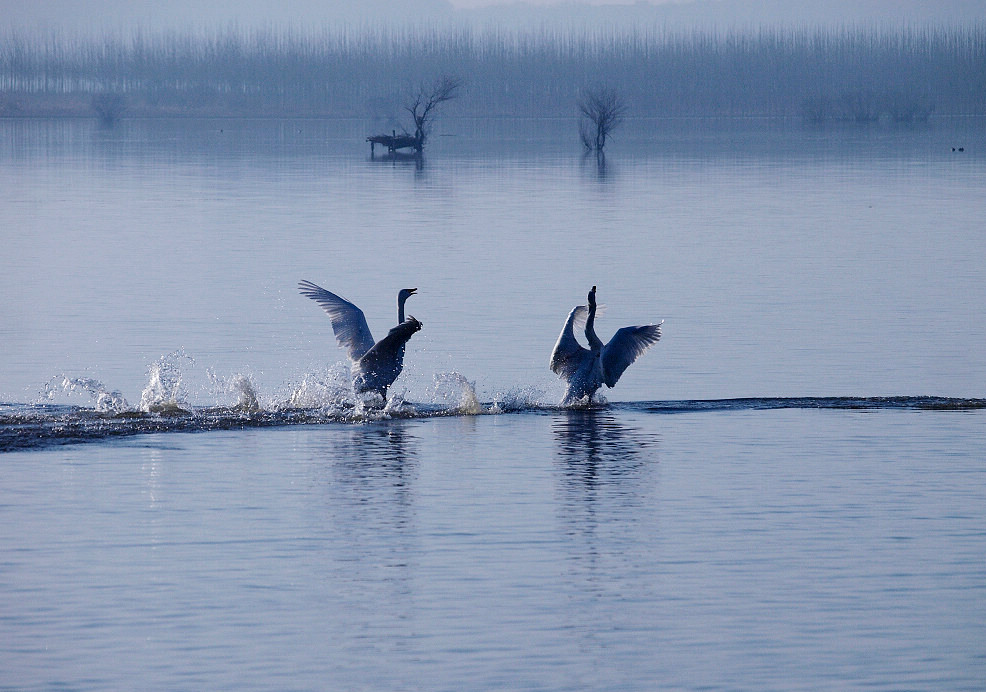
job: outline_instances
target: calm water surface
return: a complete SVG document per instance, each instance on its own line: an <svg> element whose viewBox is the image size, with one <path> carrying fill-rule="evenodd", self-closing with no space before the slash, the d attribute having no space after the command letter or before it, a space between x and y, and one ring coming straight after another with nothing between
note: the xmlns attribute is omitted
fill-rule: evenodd
<svg viewBox="0 0 986 692"><path fill-rule="evenodd" d="M359 122L126 122L109 132L84 123L2 121L0 125L0 296L0 442L0 499L0 689L533 689L980 689L986 676L986 419L984 415L986 266L981 262L985 164L981 124L939 123L920 129L807 130L796 124L631 124L602 166L578 156L567 123L444 123L424 163L370 160ZM426 327L412 340L394 414L354 420L339 406L347 378L326 317L294 288L305 277L357 301L377 335L392 325L398 288L419 287L407 307ZM564 318L595 283L608 310L596 324L604 339L620 326L665 319L665 338L626 372L604 408L578 412L554 409L564 390L547 369L547 358ZM138 412L144 403L173 406L168 415Z"/></svg>

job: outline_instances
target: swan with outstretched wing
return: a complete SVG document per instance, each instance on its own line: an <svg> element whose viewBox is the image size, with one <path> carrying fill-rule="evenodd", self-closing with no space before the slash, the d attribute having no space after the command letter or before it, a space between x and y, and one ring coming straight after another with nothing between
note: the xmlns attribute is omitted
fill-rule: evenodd
<svg viewBox="0 0 986 692"><path fill-rule="evenodd" d="M550 369L569 383L562 403L563 407L591 402L592 397L603 384L610 388L614 387L623 373L636 359L661 338L662 323L620 328L606 345L597 336L594 329L594 321L597 313L596 290L594 285L588 295L588 306L582 305L572 308L551 355ZM582 346L575 337L574 330L583 326L589 349Z"/></svg>
<svg viewBox="0 0 986 692"><path fill-rule="evenodd" d="M378 342L374 341L363 312L353 303L309 281L300 281L299 292L317 302L328 315L339 346L345 350L351 362L352 382L356 394L372 392L379 394L386 404L388 387L395 381L402 371L406 344L413 334L421 329L422 323L412 316L405 317L404 312L406 299L417 292L415 288L402 289L398 294L398 323Z"/></svg>

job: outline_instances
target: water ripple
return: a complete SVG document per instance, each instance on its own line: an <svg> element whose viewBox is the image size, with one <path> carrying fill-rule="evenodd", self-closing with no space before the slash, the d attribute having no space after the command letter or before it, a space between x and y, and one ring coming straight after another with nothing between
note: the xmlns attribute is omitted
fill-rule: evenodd
<svg viewBox="0 0 986 692"><path fill-rule="evenodd" d="M558 407L527 403L506 407L500 402L480 402L467 409L457 406L400 402L397 406L381 410L362 410L356 407L259 409L252 407L176 407L147 411L108 412L95 408L60 405L0 404L0 453L96 441L151 433L200 432L297 425L358 424L380 420L458 416L538 413L567 411ZM986 409L986 399L925 396L896 396L892 397L769 397L708 400L690 400L623 402L608 404L597 408L644 413L673 414L790 409L820 409L865 410L898 409L941 411L973 411Z"/></svg>

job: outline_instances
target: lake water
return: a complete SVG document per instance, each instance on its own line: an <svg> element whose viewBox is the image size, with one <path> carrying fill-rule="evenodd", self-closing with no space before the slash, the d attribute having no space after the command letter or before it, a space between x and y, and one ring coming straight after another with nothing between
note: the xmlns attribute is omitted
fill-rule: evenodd
<svg viewBox="0 0 986 692"><path fill-rule="evenodd" d="M125 121L109 130L81 120L0 122L0 689L556 690L609 689L981 689L986 673L986 270L984 255L986 127L980 120L936 121L925 127L807 128L798 123L630 121L602 162L580 156L573 122L441 122L423 161L370 159L364 123L344 121ZM306 278L357 302L378 338L395 322L397 290L417 286L407 310L425 324L411 341L390 409L362 414L351 407L346 368L326 316L295 287ZM564 387L546 367L564 318L595 283L606 309L596 325L604 341L619 327L664 320L664 335L591 410L559 409Z"/></svg>

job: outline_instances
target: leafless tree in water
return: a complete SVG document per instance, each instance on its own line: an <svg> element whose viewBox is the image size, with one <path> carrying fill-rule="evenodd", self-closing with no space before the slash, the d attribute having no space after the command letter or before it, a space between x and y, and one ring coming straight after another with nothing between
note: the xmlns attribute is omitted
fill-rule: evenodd
<svg viewBox="0 0 986 692"><path fill-rule="evenodd" d="M125 99L121 94L105 92L94 95L91 102L92 107L98 117L100 124L106 127L112 127L120 118L126 109L127 104Z"/></svg>
<svg viewBox="0 0 986 692"><path fill-rule="evenodd" d="M452 76L444 75L429 86L422 86L413 97L409 99L404 108L411 116L414 128L413 135L416 141L415 149L420 153L429 134L434 117L436 107L457 97L461 84L460 80Z"/></svg>
<svg viewBox="0 0 986 692"><path fill-rule="evenodd" d="M603 152L607 140L615 129L622 123L626 110L626 105L621 95L614 89L606 87L584 89L578 101L578 108L581 115L579 126L580 138L587 151Z"/></svg>

